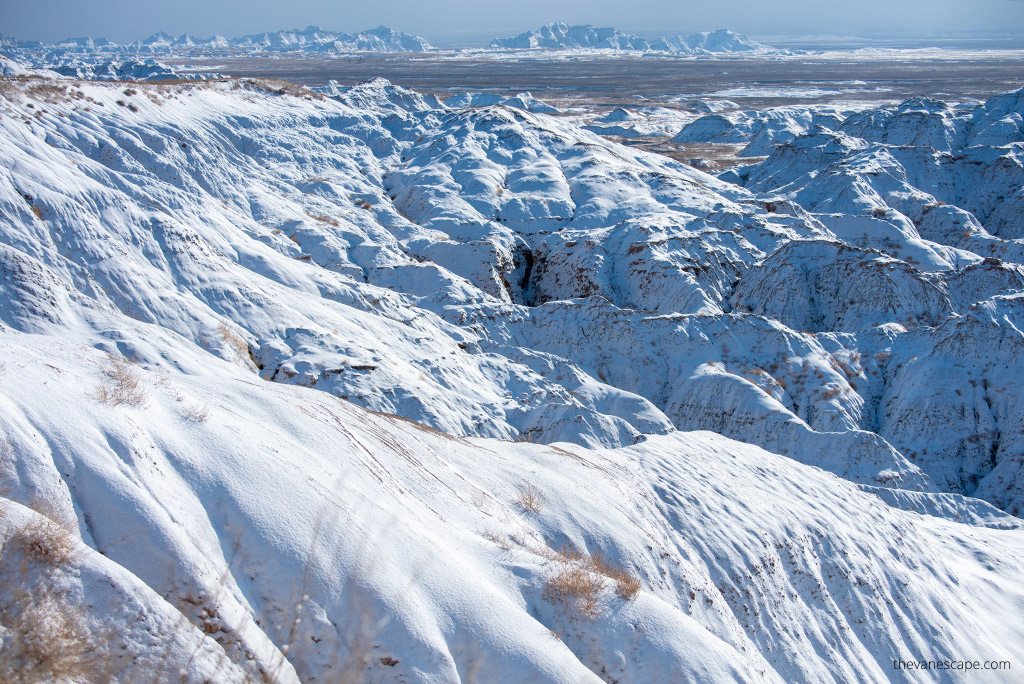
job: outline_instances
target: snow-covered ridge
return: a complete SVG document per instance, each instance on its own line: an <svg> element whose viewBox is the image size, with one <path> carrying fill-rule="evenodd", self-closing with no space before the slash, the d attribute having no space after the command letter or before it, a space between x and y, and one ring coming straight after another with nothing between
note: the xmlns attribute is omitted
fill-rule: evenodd
<svg viewBox="0 0 1024 684"><path fill-rule="evenodd" d="M502 49L597 50L654 52L683 55L699 55L733 53L764 54L777 51L727 29L684 35L667 36L649 40L611 28L600 28L589 25L569 25L562 23L552 23L508 38L499 38L490 42L489 47Z"/></svg>
<svg viewBox="0 0 1024 684"><path fill-rule="evenodd" d="M977 268L988 256L920 238L909 220L849 206L803 207L779 196L768 200L677 163L608 143L564 120L501 106L450 108L378 79L351 89L333 87L331 100L302 89L228 81L185 89L21 85L10 100L10 179L6 210L28 226L12 235L11 263L51 282L98 283L77 306L111 306L168 329L255 366L264 379L313 386L379 411L398 413L455 434L617 446L680 428L710 428L864 483L932 491L935 477L904 454L883 410L901 332L942 325L977 302L1018 288L1013 268ZM829 281L836 296L812 300L771 276L794 255L812 293L821 289L824 275L850 268L860 284L840 297L842 279ZM938 488L972 495L1013 440L996 436L990 443L998 457L972 464L965 478ZM66 174L101 194L84 210L60 188ZM69 255L54 247L86 222L99 232ZM1013 512L1019 506L1015 475L987 496ZM976 243L1005 256L1013 243L977 233ZM11 300L37 296L35 286L13 279ZM111 261L101 255L122 242L134 257ZM37 319L13 308L18 325L34 331ZM38 150L24 134L37 128L48 144ZM802 244L835 244L838 237L851 247L808 250ZM228 346L217 331L223 325L243 342ZM76 163L67 172L48 149L70 157ZM983 377L991 369L973 358L962 360ZM773 177L803 173L792 161ZM169 283L164 289L139 290L138 282ZM155 254L188 254L181 265ZM803 136L778 149L782 152L815 137ZM821 338L824 331L866 334ZM208 269L225 274L206 286ZM948 457L974 459L967 448ZM978 432L965 416L963 434ZM44 319L70 320L71 310ZM365 345L367 330L381 344Z"/></svg>
<svg viewBox="0 0 1024 684"><path fill-rule="evenodd" d="M228 38L218 35L206 38L198 38L187 34L175 37L161 31L141 40L125 44L116 44L104 39L72 38L55 43L43 43L35 41L14 41L10 48L31 55L44 55L51 60L56 57L91 56L159 56L230 51L252 53L288 53L327 54L357 52L423 52L431 49L430 44L422 38L382 26L352 34L322 29L317 26L309 26L304 29L284 30Z"/></svg>
<svg viewBox="0 0 1024 684"><path fill-rule="evenodd" d="M42 636L27 617L41 610L78 628L43 642L64 649L61 662L81 679L129 678L143 667L187 682L300 681L397 676L412 682L459 682L467 676L511 682L657 681L901 680L892 659L925 659L934 651L1016 663L1021 657L1023 532L1012 518L958 500L908 501L942 517L903 511L827 473L707 432L656 437L642 445L613 451L453 438L394 417L375 415L314 389L256 381L245 369L208 355L179 337L158 332L149 338L180 369L135 368L148 393L143 404L108 406L92 390L108 376L110 358L93 348L51 335L30 335L3 328L0 335L7 371L0 381L4 442L17 467L2 469L2 567L18 588L4 604L5 638ZM551 588L565 567L580 567L559 554L566 544L627 570L641 583L632 599L621 598L614 581L598 575L588 615L570 595L562 605ZM516 503L527 485L537 494L533 509ZM7 641L1 667L17 654L17 641ZM132 321L121 329L129 337L149 326Z"/></svg>
<svg viewBox="0 0 1024 684"><path fill-rule="evenodd" d="M4 646L35 623L11 618L42 604L110 639L64 649L95 654L105 673L169 667L188 681L332 681L344 671L416 681L672 681L916 680L891 660L939 657L1019 661L1024 654L1022 490L1024 276L1019 241L984 230L1011 196L1021 141L932 153L933 170L907 171L926 149L816 129L795 135L757 165L718 179L664 158L611 143L565 119L473 99L452 107L381 80L317 93L279 82L223 81L168 86L13 77L0 90L0 536L17 588L0 607ZM1020 98L1010 93L983 106L989 116L1012 119ZM975 198L971 209L943 203L908 183L923 179L950 198ZM559 593L569 576L588 581L589 600ZM83 655L79 679L100 679Z"/></svg>

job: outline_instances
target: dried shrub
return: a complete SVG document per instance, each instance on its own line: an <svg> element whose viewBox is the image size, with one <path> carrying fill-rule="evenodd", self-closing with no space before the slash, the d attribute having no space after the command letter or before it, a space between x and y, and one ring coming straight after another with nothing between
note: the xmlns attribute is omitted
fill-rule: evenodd
<svg viewBox="0 0 1024 684"><path fill-rule="evenodd" d="M571 616L592 619L601 615L600 594L605 585L605 579L600 575L591 572L584 566L574 563L562 563L555 574L548 579L545 585L543 594L545 598L555 604L563 607Z"/></svg>
<svg viewBox="0 0 1024 684"><path fill-rule="evenodd" d="M12 99L22 92L13 79L5 77L6 78L0 78L0 95L6 99Z"/></svg>
<svg viewBox="0 0 1024 684"><path fill-rule="evenodd" d="M12 684L25 684L48 681L100 681L101 677L91 678L101 674L96 666L94 644L81 611L63 597L55 595L40 582L30 591L23 590L5 577L3 592L5 599L0 607L0 625L6 630L0 650L0 681Z"/></svg>
<svg viewBox="0 0 1024 684"><path fill-rule="evenodd" d="M514 441L520 443L539 443L542 432L541 428L531 428L522 432L521 432L516 436Z"/></svg>
<svg viewBox="0 0 1024 684"><path fill-rule="evenodd" d="M30 85L25 92L32 98L49 103L53 103L65 101L69 98L66 85L56 83L49 81L44 81Z"/></svg>
<svg viewBox="0 0 1024 684"><path fill-rule="evenodd" d="M77 539L67 527L41 515L15 530L8 542L23 553L26 559L42 565L60 567L70 562L74 557L77 546Z"/></svg>
<svg viewBox="0 0 1024 684"><path fill-rule="evenodd" d="M182 413L183 417L190 422L201 423L206 422L209 417L209 409L205 406L198 404L193 405L188 405L183 408Z"/></svg>
<svg viewBox="0 0 1024 684"><path fill-rule="evenodd" d="M317 214L308 210L307 209L306 213L309 217L321 223L330 225L336 227L340 226L339 222L335 219L326 215L321 214Z"/></svg>
<svg viewBox="0 0 1024 684"><path fill-rule="evenodd" d="M230 347L236 351L240 358L246 359L249 358L250 351L247 342L243 339L241 335L225 323L221 322L218 327L218 329L223 341Z"/></svg>
<svg viewBox="0 0 1024 684"><path fill-rule="evenodd" d="M325 96L303 86L297 85L285 80L279 79L242 79L237 82L236 87L251 88L261 90L276 95L287 95L315 100L325 100Z"/></svg>
<svg viewBox="0 0 1024 684"><path fill-rule="evenodd" d="M602 553L597 553L590 557L590 567L593 571L605 576L615 582L616 595L625 600L633 600L639 592L642 586L640 579L620 566L614 565L604 557Z"/></svg>
<svg viewBox="0 0 1024 684"><path fill-rule="evenodd" d="M480 534L485 538L499 546L503 550L507 551L512 549L512 544L507 535L491 527L480 530Z"/></svg>
<svg viewBox="0 0 1024 684"><path fill-rule="evenodd" d="M576 564L590 572L600 575L615 582L616 595L625 600L633 600L642 588L641 580L624 568L611 562L600 552L590 555L572 545L564 545L556 550L549 549L547 553L541 555L564 564Z"/></svg>
<svg viewBox="0 0 1024 684"><path fill-rule="evenodd" d="M144 406L148 400L149 394L141 374L131 363L126 360L111 356L103 370L104 379L96 390L96 396L102 402L111 406L125 405L135 407Z"/></svg>
<svg viewBox="0 0 1024 684"><path fill-rule="evenodd" d="M524 511L537 513L542 510L544 503L543 497L539 490L531 484L528 484L518 487L515 503L521 507Z"/></svg>

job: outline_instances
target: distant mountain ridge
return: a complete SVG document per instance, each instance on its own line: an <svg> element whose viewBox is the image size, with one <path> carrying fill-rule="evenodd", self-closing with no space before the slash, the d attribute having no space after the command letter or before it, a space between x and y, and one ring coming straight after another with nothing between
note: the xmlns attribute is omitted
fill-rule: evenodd
<svg viewBox="0 0 1024 684"><path fill-rule="evenodd" d="M121 57L128 56L156 56L217 51L237 51L250 54L267 53L340 54L353 52L410 53L428 52L435 49L425 38L381 26L352 34L332 31L311 24L305 28L257 33L228 39L220 34L201 39L187 33L177 37L161 31L141 40L119 44L103 38L73 37L56 42L22 41L0 35L0 47L37 65L58 63L71 58L85 56ZM552 23L512 37L494 39L486 47L492 49L529 49L596 50L654 52L682 55L703 55L732 53L763 54L783 52L726 29L689 34L665 36L648 40L637 35L590 25L568 25L564 23Z"/></svg>
<svg viewBox="0 0 1024 684"><path fill-rule="evenodd" d="M235 49L260 52L288 52L297 51L319 54L350 52L424 52L432 49L431 44L421 37L396 31L384 26L380 26L353 34L331 31L312 25L305 28L253 34L230 39L217 35L204 39L185 34L177 38L164 32L158 32L144 39L121 45L102 38L71 38L51 44L34 41L20 41L15 44L21 50L53 52L73 54L85 53L122 54L160 54L196 50L226 50Z"/></svg>
<svg viewBox="0 0 1024 684"><path fill-rule="evenodd" d="M528 31L509 38L503 38L492 40L488 47L502 49L582 49L652 51L676 54L705 54L739 52L763 53L775 50L727 29L697 33L685 36L678 35L661 37L650 41L634 34L624 33L612 28L600 28L589 25L579 25L571 26L564 23L551 23L534 30Z"/></svg>

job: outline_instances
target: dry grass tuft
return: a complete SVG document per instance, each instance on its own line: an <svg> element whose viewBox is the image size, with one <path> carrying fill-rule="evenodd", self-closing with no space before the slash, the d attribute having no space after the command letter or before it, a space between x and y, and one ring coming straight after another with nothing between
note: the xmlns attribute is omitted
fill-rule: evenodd
<svg viewBox="0 0 1024 684"><path fill-rule="evenodd" d="M514 441L520 443L539 443L539 439L541 434L541 430L537 428L531 428L531 429L521 432L516 436Z"/></svg>
<svg viewBox="0 0 1024 684"><path fill-rule="evenodd" d="M531 484L527 484L519 487L515 501L524 511L537 513L542 510L544 503L544 498L538 489Z"/></svg>
<svg viewBox="0 0 1024 684"><path fill-rule="evenodd" d="M21 88L16 83L14 79L8 77L0 78L0 97L7 99L12 99L16 96L21 94Z"/></svg>
<svg viewBox="0 0 1024 684"><path fill-rule="evenodd" d="M615 582L616 595L625 600L633 600L639 592L642 586L640 579L630 573L624 568L613 564L605 558L601 552L589 557L590 569L610 579Z"/></svg>
<svg viewBox="0 0 1024 684"><path fill-rule="evenodd" d="M100 681L91 677L100 674L96 668L93 644L83 615L77 608L38 584L31 592L17 587L5 587L5 598L0 608L0 624L5 630L0 656L0 681L12 684L25 684L48 681Z"/></svg>
<svg viewBox="0 0 1024 684"><path fill-rule="evenodd" d="M236 82L235 87L258 89L276 95L288 95L310 100L326 100L325 96L303 86L297 85L288 81L280 79L265 79L242 79Z"/></svg>
<svg viewBox="0 0 1024 684"><path fill-rule="evenodd" d="M54 103L66 101L69 97L66 85L47 80L30 85L26 90L27 95L37 100L41 100L48 103Z"/></svg>
<svg viewBox="0 0 1024 684"><path fill-rule="evenodd" d="M29 522L15 529L8 541L15 548L20 549L27 559L46 566L59 567L71 561L76 556L78 545L78 521L74 514L60 505L59 501L51 498L33 497L28 506L38 514Z"/></svg>
<svg viewBox="0 0 1024 684"><path fill-rule="evenodd" d="M634 600L642 587L640 579L624 568L611 562L600 552L590 555L572 545L564 545L558 549L550 549L542 555L550 560L558 562L563 568L570 565L580 568L586 572L606 578L614 582L616 595L620 598L626 600Z"/></svg>
<svg viewBox="0 0 1024 684"><path fill-rule="evenodd" d="M250 356L250 350L248 344L241 335L225 323L221 322L218 327L219 332L224 342L238 353L239 357L247 360Z"/></svg>
<svg viewBox="0 0 1024 684"><path fill-rule="evenodd" d="M321 223L330 225L334 227L339 227L340 223L335 219L329 216L323 214L319 214L307 210L306 213L309 217Z"/></svg>
<svg viewBox="0 0 1024 684"><path fill-rule="evenodd" d="M546 581L543 596L556 605L561 605L570 615L593 619L602 613L600 605L600 594L605 585L605 579L600 575L590 572L588 568L574 563L562 563L556 573Z"/></svg>
<svg viewBox="0 0 1024 684"><path fill-rule="evenodd" d="M149 394L141 374L129 361L110 356L107 364L103 370L104 379L96 390L96 396L102 402L111 406L125 405L136 407L144 406L148 400Z"/></svg>
<svg viewBox="0 0 1024 684"><path fill-rule="evenodd" d="M77 539L67 527L44 516L40 516L14 531L8 543L21 551L27 559L46 566L59 567L69 563L75 556L77 545Z"/></svg>
<svg viewBox="0 0 1024 684"><path fill-rule="evenodd" d="M496 544L505 551L511 550L512 546L508 538L508 536L493 528L489 527L479 531L481 532L479 533L485 538Z"/></svg>
<svg viewBox="0 0 1024 684"><path fill-rule="evenodd" d="M183 407L182 412L183 417L190 422L201 423L206 422L209 417L209 410L206 406L198 404L188 405Z"/></svg>

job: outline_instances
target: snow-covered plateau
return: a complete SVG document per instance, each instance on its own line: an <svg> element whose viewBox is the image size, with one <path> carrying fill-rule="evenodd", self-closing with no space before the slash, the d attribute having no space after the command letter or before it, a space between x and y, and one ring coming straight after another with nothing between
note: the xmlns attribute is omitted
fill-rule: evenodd
<svg viewBox="0 0 1024 684"><path fill-rule="evenodd" d="M856 113L823 108L710 113L668 133L680 142L745 144L757 162L713 176L667 158L617 144L531 98L465 94L443 103L381 80L317 93L282 82L222 80L165 85L53 79L12 64L0 92L0 681L405 682L1011 681L1024 658L1024 429L1024 89L969 107L922 99ZM975 670L896 668L893 661L978 661ZM603 123L627 122L631 112L619 109Z"/></svg>

